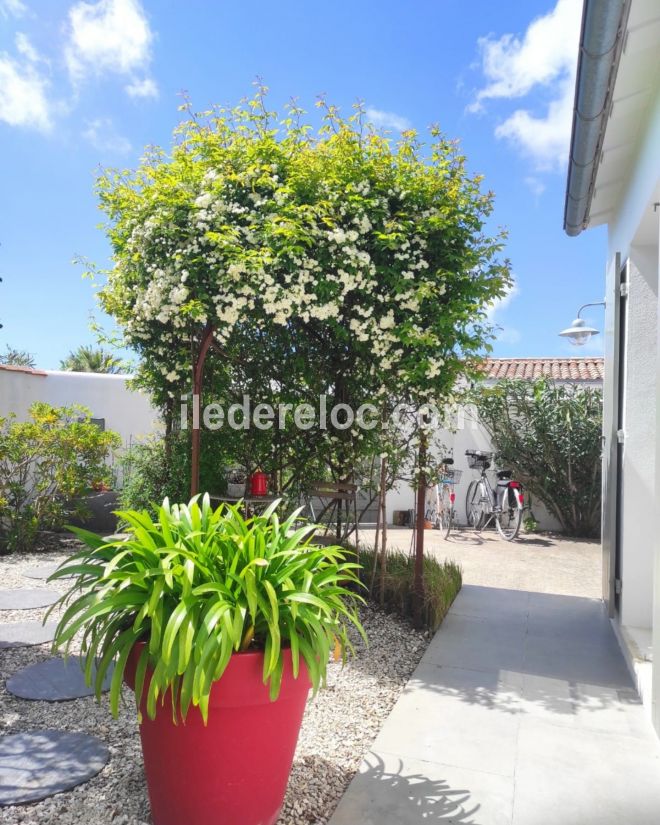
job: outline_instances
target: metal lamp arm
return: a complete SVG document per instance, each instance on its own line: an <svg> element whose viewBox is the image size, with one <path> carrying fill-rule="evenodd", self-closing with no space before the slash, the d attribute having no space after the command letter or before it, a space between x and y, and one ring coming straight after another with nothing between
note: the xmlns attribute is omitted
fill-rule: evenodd
<svg viewBox="0 0 660 825"><path fill-rule="evenodd" d="M578 311L577 316L578 319L581 318L582 311L588 307L597 306L606 306L606 303L603 299L603 301L587 303L581 306Z"/></svg>

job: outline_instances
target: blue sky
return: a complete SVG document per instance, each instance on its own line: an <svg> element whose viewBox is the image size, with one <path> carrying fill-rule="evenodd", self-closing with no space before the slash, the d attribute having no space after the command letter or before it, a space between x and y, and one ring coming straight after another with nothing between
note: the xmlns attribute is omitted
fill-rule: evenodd
<svg viewBox="0 0 660 825"><path fill-rule="evenodd" d="M167 145L178 118L179 92L186 90L198 110L212 103L234 103L251 92L256 75L271 88L271 104L277 108L294 95L310 111L319 92L347 111L356 99L364 100L375 123L394 131L411 125L420 130L437 121L447 135L460 138L472 171L481 172L497 197L493 225L508 228L507 250L517 282L514 290L491 314L500 327L493 354L503 356L600 354L600 341L576 350L557 336L582 303L601 299L604 289L605 232L601 227L570 240L562 230L564 189L581 0L532 0L495 3L490 0L418 0L414 3L338 1L313 5L307 0L268 2L129 0L0 0L0 323L0 351L8 344L35 353L39 367L54 369L71 348L95 341L88 322L95 306L92 287L72 261L78 255L105 267L109 251L92 187L98 166L135 166L145 144ZM589 320L602 329L602 313L597 308Z"/></svg>

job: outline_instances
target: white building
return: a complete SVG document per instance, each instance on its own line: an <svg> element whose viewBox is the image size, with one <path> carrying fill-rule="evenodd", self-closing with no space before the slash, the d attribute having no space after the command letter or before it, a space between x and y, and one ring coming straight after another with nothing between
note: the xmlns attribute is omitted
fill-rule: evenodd
<svg viewBox="0 0 660 825"><path fill-rule="evenodd" d="M159 426L158 413L152 406L147 395L129 387L130 376L80 372L50 371L0 365L0 418L13 413L21 422L27 419L30 406L38 400L56 406L82 405L90 410L93 418L103 422L105 429L120 433L124 447L151 434Z"/></svg>
<svg viewBox="0 0 660 825"><path fill-rule="evenodd" d="M545 377L559 384L573 384L584 386L601 387L603 379L603 359L591 357L569 358L490 358L485 360L483 384L491 385L502 379L534 380ZM468 469L465 454L466 449L492 451L493 447L487 432L469 409L462 409L456 417L454 430L445 430L437 434L437 440L446 447L446 453L453 457L456 469L462 470L462 476L456 486L456 515L459 523L466 524L465 501L470 481L477 477L477 473ZM400 481L387 495L387 518L389 523L393 523L395 511L415 509L415 490L408 482ZM538 500L532 499L532 510L541 530L560 530L559 523Z"/></svg>
<svg viewBox="0 0 660 825"><path fill-rule="evenodd" d="M657 437L660 384L658 352L658 298L660 190L660 3L656 0L585 0L577 77L564 224L567 234L575 236L587 228L605 224L608 230L605 325L606 343L604 392L603 595L642 696L651 711L656 728L660 733L660 532L658 522L660 491L660 442Z"/></svg>

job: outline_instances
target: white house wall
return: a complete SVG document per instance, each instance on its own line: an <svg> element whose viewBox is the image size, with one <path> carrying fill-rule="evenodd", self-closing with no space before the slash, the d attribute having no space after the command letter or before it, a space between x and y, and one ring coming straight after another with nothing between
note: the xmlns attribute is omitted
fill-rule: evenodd
<svg viewBox="0 0 660 825"><path fill-rule="evenodd" d="M119 433L125 446L150 434L159 427L158 414L144 393L129 388L127 376L53 371L31 373L0 369L0 417L14 413L19 420L27 420L30 406L37 401L46 402L54 406L81 405L90 409L93 417L105 419L105 428Z"/></svg>
<svg viewBox="0 0 660 825"><path fill-rule="evenodd" d="M622 472L621 577L621 621L623 625L636 628L650 628L652 623L653 579L649 572L653 569L654 537L657 527L657 510L655 504L655 441L657 428L655 386L657 302L658 297L657 264L657 248L631 246L628 274L629 282L626 315L626 354L624 376L624 438Z"/></svg>

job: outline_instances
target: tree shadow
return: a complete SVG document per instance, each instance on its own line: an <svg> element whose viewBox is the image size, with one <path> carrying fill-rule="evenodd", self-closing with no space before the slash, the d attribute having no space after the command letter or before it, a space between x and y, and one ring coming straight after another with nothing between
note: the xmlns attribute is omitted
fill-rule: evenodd
<svg viewBox="0 0 660 825"><path fill-rule="evenodd" d="M332 819L333 825L380 825L384 821L406 823L418 822L431 823L451 823L467 825L479 825L475 816L482 806L471 801L471 793L469 789L452 787L445 778L433 778L421 772L416 773L406 772L402 760L391 756L391 763L386 763L380 755L371 752L366 755L361 769L352 782L348 792L341 801ZM438 771L442 772L442 766L434 766Z"/></svg>

